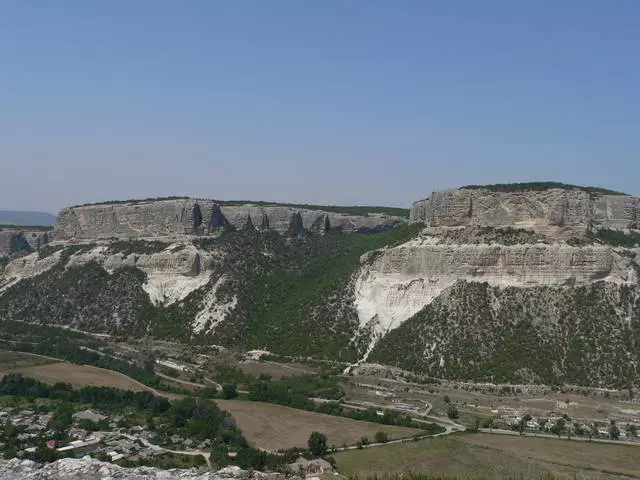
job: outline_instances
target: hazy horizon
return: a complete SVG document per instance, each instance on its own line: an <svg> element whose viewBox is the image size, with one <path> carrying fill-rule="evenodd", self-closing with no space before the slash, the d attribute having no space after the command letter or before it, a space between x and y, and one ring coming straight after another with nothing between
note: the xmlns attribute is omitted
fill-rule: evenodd
<svg viewBox="0 0 640 480"><path fill-rule="evenodd" d="M471 184L548 181L597 186L640 195L640 62L636 61L640 35L640 4L629 0L613 2L567 0L563 2L454 1L446 2L360 0L304 2L290 0L110 2L59 1L7 2L0 4L0 56L4 70L0 80L0 209L57 212L64 206L117 199L182 196L314 204L407 206L435 190Z"/></svg>

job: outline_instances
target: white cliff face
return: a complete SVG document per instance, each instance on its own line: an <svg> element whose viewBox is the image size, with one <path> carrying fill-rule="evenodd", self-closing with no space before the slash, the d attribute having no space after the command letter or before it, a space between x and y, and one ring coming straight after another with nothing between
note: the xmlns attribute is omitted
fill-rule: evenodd
<svg viewBox="0 0 640 480"><path fill-rule="evenodd" d="M417 313L458 280L473 282L486 282L492 286L505 287L517 287L582 285L601 280L618 284L637 284L638 278L630 257L611 247L595 245L584 247L573 247L563 243L547 244L540 243L508 246L497 244L441 244L431 237L420 237L397 247L383 250L373 261L371 255L363 256L363 264L356 282L356 306L361 327L374 326L375 340Z"/></svg>
<svg viewBox="0 0 640 480"><path fill-rule="evenodd" d="M152 303L168 305L180 301L197 289L206 285L220 260L214 252L201 251L189 242L178 242L167 246L162 252L143 254L132 253L128 255L120 253L110 253L107 246L98 246L86 252L73 255L68 262L68 266L81 265L94 261L100 264L109 272L125 266L138 268L147 274L147 281L143 284L143 288L149 296Z"/></svg>
<svg viewBox="0 0 640 480"><path fill-rule="evenodd" d="M215 329L237 305L238 298L234 295L227 299L220 298L219 289L227 280L225 275L222 275L207 292L202 305L202 309L198 312L192 325L194 333L213 333Z"/></svg>
<svg viewBox="0 0 640 480"><path fill-rule="evenodd" d="M0 276L0 293L12 285L25 278L33 277L45 272L57 264L60 258L62 252L58 251L47 257L40 259L38 253L35 253L10 261Z"/></svg>
<svg viewBox="0 0 640 480"><path fill-rule="evenodd" d="M127 254L110 252L108 244L96 246L88 250L71 255L65 267L80 266L95 261L110 273L121 267L136 267L147 274L147 279L143 286L152 303L168 305L182 300L192 292L205 286L222 260L220 252L199 250L191 242L178 242L168 245L162 252L143 254L133 253ZM59 250L47 257L40 259L37 252L9 262L0 279L0 293L10 286L25 278L30 278L45 272L58 263L63 250Z"/></svg>

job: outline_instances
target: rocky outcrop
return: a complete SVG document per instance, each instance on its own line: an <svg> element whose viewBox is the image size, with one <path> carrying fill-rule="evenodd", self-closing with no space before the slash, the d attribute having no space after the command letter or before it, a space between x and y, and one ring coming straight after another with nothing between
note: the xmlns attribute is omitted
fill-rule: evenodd
<svg viewBox="0 0 640 480"><path fill-rule="evenodd" d="M599 281L630 285L638 283L638 276L631 257L627 250L598 245L575 247L562 243L548 244L539 243L507 246L499 244L440 244L432 237L425 236L396 247L363 257L363 266L356 282L356 306L362 327L373 324L375 330L381 335L396 327L419 311L457 281L484 282L497 287L524 287L545 286L556 287L584 285Z"/></svg>
<svg viewBox="0 0 640 480"><path fill-rule="evenodd" d="M47 232L39 230L34 230L0 227L0 256L8 256L14 253L35 251L48 243L52 240L52 231Z"/></svg>
<svg viewBox="0 0 640 480"><path fill-rule="evenodd" d="M434 192L427 199L414 202L410 211L410 221L422 222L430 226L441 227L480 225L499 227L504 226L516 226L530 228L560 227L581 230L593 228L614 228L618 229L637 228L640 217L640 199L626 195L599 194L578 189L552 188L545 190L521 190L505 192L496 191L486 188L463 188Z"/></svg>
<svg viewBox="0 0 640 480"><path fill-rule="evenodd" d="M65 208L58 215L55 228L56 238L66 240L148 237L187 235L209 233L229 225L239 230L247 225L250 219L252 225L260 225L262 230L270 229L285 234L292 230L299 233L303 230L323 232L328 226L345 231L376 231L396 226L405 222L405 218L372 213L367 215L352 215L278 205L244 204L238 205L218 204L214 200L200 199L173 199L164 200L93 205Z"/></svg>
<svg viewBox="0 0 640 480"><path fill-rule="evenodd" d="M235 467L230 467L214 472L204 472L193 469L177 469L165 470L149 467L124 468L112 463L98 461L88 456L81 458L66 458L42 465L29 460L12 459L8 460L0 460L0 478L7 480L112 480L120 479L135 480L209 480L265 478L266 474L253 474Z"/></svg>

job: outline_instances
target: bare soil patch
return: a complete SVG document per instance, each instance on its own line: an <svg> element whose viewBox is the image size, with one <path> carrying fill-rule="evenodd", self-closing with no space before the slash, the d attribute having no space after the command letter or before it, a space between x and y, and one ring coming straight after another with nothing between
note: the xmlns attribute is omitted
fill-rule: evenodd
<svg viewBox="0 0 640 480"><path fill-rule="evenodd" d="M19 373L27 377L35 379L48 384L54 384L57 382L66 382L71 384L76 387L94 386L107 387L112 387L134 391L150 390L149 388L124 375L108 370L86 365L78 365L64 362L7 368L3 365L0 365L0 374L15 373Z"/></svg>
<svg viewBox="0 0 640 480"><path fill-rule="evenodd" d="M229 400L216 400L217 405L222 409L230 412L236 420L238 426L249 441L259 447L270 451L295 447L306 447L309 436L314 430L326 434L330 447L333 443L338 447L355 444L361 437L366 436L372 441L376 432L383 431L387 433L391 439L410 437L422 431L418 429L381 425L376 423L366 422L285 407L277 405L256 402Z"/></svg>

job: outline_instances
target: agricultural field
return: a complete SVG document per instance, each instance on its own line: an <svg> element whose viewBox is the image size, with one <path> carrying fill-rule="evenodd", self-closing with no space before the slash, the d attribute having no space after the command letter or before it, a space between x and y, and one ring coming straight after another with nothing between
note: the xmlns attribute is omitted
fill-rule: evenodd
<svg viewBox="0 0 640 480"><path fill-rule="evenodd" d="M283 377L306 375L312 375L318 372L317 370L311 367L305 365L293 363L289 364L270 361L244 361L238 363L237 367L246 373L257 377L263 374L268 375L277 380Z"/></svg>
<svg viewBox="0 0 640 480"><path fill-rule="evenodd" d="M232 414L247 440L259 447L271 451L295 447L306 447L309 436L314 430L323 433L327 436L329 445L334 444L338 447L355 444L361 437L366 436L372 441L376 432L383 431L387 433L390 439L395 439L413 436L422 432L418 429L384 425L317 413L271 404L247 401L227 400L215 400L220 408L228 411Z"/></svg>
<svg viewBox="0 0 640 480"><path fill-rule="evenodd" d="M552 474L555 478L600 479L626 478L640 476L640 447L524 437L483 434L463 434L373 448L340 452L334 455L339 471L344 474L362 477L410 472L419 472L431 475L464 478L540 478Z"/></svg>
<svg viewBox="0 0 640 480"><path fill-rule="evenodd" d="M126 376L113 371L86 365L79 365L37 355L18 352L0 351L0 376L10 373L18 373L48 384L54 384L58 382L65 382L70 383L76 387L93 386L100 386L120 388L125 390L140 391L148 388L132 379Z"/></svg>
<svg viewBox="0 0 640 480"><path fill-rule="evenodd" d="M43 356L29 354L11 351L0 350L0 372L16 369L29 367L48 364L58 362L58 360Z"/></svg>

